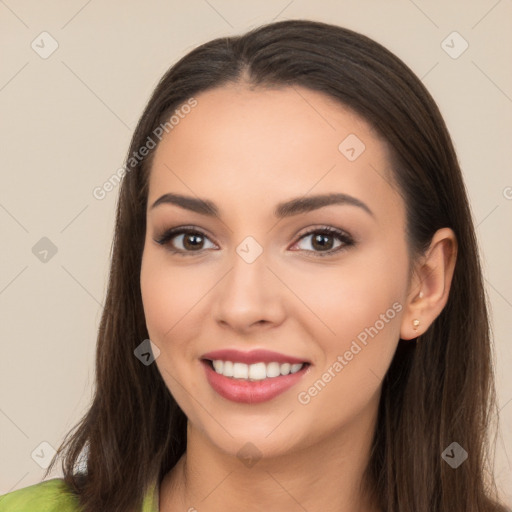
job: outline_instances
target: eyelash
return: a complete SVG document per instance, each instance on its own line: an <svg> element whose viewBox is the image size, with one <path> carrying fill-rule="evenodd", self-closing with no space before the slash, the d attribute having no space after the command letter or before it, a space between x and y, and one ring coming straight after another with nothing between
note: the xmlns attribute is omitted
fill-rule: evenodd
<svg viewBox="0 0 512 512"><path fill-rule="evenodd" d="M313 250L309 250L299 249L299 251L312 252L315 257L322 257L331 256L345 250L349 247L355 245L353 238L347 233L336 228L328 226L323 226L311 230L302 234L296 243L306 237L314 234L335 235L343 244L336 248L325 251L318 252ZM173 228L166 231L162 236L154 240L159 244L167 247L170 252L184 257L202 253L206 249L200 249L196 251L186 251L179 249L172 248L170 241L177 236L183 234L190 234L199 235L202 237L209 238L206 234L193 226L183 226L181 227Z"/></svg>

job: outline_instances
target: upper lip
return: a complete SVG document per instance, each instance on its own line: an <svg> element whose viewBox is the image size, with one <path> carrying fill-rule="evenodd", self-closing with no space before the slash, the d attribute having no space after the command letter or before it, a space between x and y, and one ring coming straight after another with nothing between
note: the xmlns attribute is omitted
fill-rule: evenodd
<svg viewBox="0 0 512 512"><path fill-rule="evenodd" d="M203 354L200 358L211 360L219 360L237 362L248 364L252 364L260 362L269 363L273 362L284 363L290 363L294 364L301 363L309 363L309 361L284 354L262 349L258 349L250 351L242 351L234 349L222 349Z"/></svg>

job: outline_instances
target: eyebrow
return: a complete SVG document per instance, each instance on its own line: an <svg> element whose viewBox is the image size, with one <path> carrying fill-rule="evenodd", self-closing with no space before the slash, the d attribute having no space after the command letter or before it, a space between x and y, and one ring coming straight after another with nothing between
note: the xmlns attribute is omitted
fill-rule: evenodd
<svg viewBox="0 0 512 512"><path fill-rule="evenodd" d="M278 218L284 218L315 210L330 205L347 205L359 207L373 217L375 216L369 207L362 201L352 196L341 193L331 193L292 199L278 204L274 211L274 216ZM151 209L163 204L173 204L185 209L204 215L214 217L219 217L219 209L212 200L197 198L172 193L168 193L163 195L154 202Z"/></svg>

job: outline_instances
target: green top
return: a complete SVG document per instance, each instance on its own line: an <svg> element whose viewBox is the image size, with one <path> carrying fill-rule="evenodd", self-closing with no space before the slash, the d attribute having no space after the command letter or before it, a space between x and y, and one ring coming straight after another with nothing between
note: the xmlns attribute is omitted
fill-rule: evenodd
<svg viewBox="0 0 512 512"><path fill-rule="evenodd" d="M62 478L54 478L0 496L0 512L80 512L80 509L77 497L72 493ZM142 510L141 512L159 512L159 490L157 484L153 484L145 495Z"/></svg>

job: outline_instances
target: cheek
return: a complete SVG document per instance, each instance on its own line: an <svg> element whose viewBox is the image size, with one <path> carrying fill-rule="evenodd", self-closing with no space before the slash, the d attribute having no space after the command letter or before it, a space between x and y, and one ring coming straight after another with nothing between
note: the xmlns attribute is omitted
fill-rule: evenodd
<svg viewBox="0 0 512 512"><path fill-rule="evenodd" d="M171 283L169 278L166 273L161 271L161 267L155 264L150 254L145 253L142 263L141 272L141 292L147 328L151 339L159 345L163 339L167 330L172 327L172 321L173 313L177 305L175 290L175 283Z"/></svg>
<svg viewBox="0 0 512 512"><path fill-rule="evenodd" d="M151 249L144 252L141 269L141 293L148 332L154 341L165 345L167 340L175 336L175 332L184 321L188 313L207 291L202 288L200 279L194 279L190 272L175 265L171 269L165 253Z"/></svg>
<svg viewBox="0 0 512 512"><path fill-rule="evenodd" d="M366 328L372 325L398 301L402 300L406 283L406 263L399 255L386 259L377 254L373 259L370 255L359 255L337 267L331 267L311 272L296 271L295 280L291 274L287 277L294 282L294 291L297 297L303 301L310 313L304 317L315 320L319 332L323 332L322 338L328 337L330 331L332 339L346 340L355 336ZM386 316L396 318L396 307ZM298 273L302 276L299 280Z"/></svg>
<svg viewBox="0 0 512 512"><path fill-rule="evenodd" d="M314 373L297 392L297 400L303 407L304 418L324 418L324 428L335 429L340 423L358 416L377 399L379 388L392 360L399 338L401 311L399 277L395 280L388 274L369 272L367 267L366 272L357 273L354 269L345 275L339 274L338 282L332 279L328 290L308 296L316 302L314 308L322 322L315 321L310 323L312 335L318 345ZM329 417L325 417L325 410L331 410Z"/></svg>
<svg viewBox="0 0 512 512"><path fill-rule="evenodd" d="M164 253L150 249L143 254L141 270L141 292L146 323L149 337L160 349L160 354L155 362L168 389L186 413L194 415L194 410L188 410L187 394L184 390L185 382L189 393L196 394L195 383L190 378L190 368L183 364L184 359L188 361L196 359L195 346L188 341L199 335L198 328L203 322L197 321L194 308L209 289L205 283L201 289L199 279L191 279L191 273L176 265L171 268Z"/></svg>
<svg viewBox="0 0 512 512"><path fill-rule="evenodd" d="M344 260L342 264L315 273L300 281L296 289L298 296L303 298L312 313L306 314L308 328L319 349L316 353L317 370L315 377L330 371L325 377L329 389L318 402L324 403L342 397L348 408L357 408L375 393L392 360L399 338L402 313L404 307L402 303L407 283L407 248L398 241L395 245L379 243ZM318 388L323 389L321 381ZM355 395L353 390L360 390Z"/></svg>

